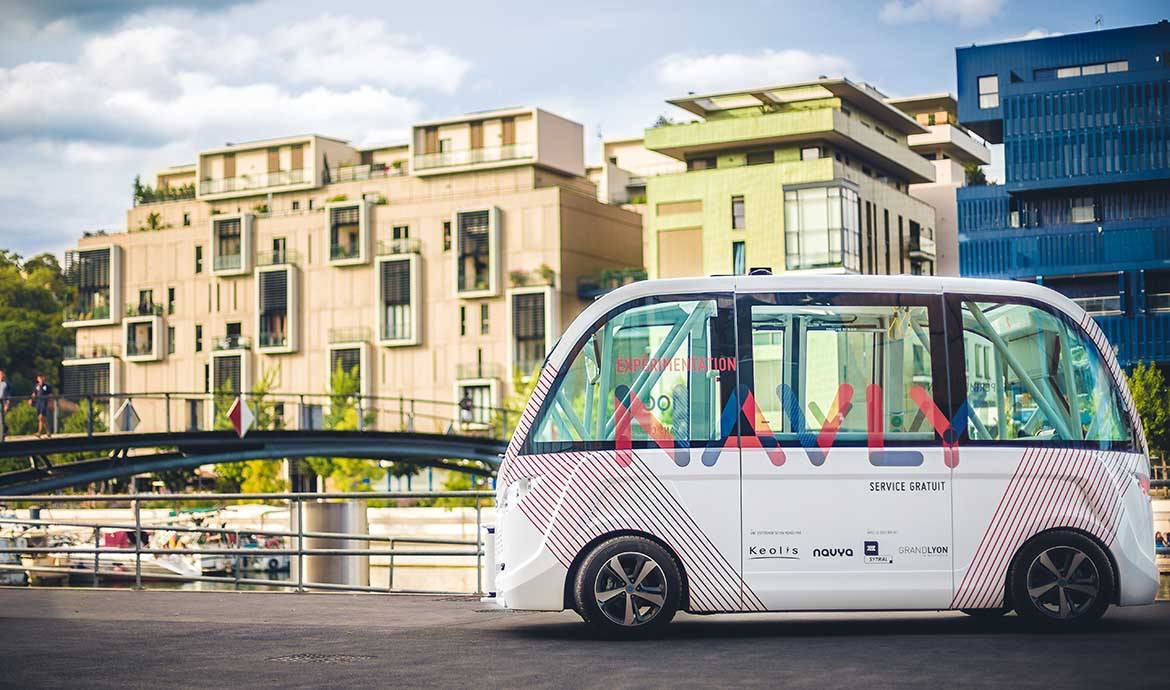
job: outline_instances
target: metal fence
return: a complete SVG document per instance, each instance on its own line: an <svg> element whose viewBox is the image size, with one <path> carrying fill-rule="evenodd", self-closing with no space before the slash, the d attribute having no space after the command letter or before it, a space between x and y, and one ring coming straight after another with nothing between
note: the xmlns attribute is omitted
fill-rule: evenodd
<svg viewBox="0 0 1170 690"><path fill-rule="evenodd" d="M466 592L447 590L394 589L395 558L407 557L436 558L475 557L476 595L484 592L483 504L495 494L485 491L450 491L442 492L364 492L235 494L231 493L99 495L34 495L3 497L5 504L128 503L134 514L133 523L0 517L0 534L8 533L10 542L20 534L16 531L55 527L62 528L93 529L92 546L0 546L0 554L92 556L92 568L0 564L0 570L84 577L91 576L95 587L108 572L101 569L102 556L134 556L134 589L143 589L143 556L228 556L234 563L231 576L149 574L149 580L220 583L234 586L257 585L288 588L298 592L313 590L332 590L395 593L462 594ZM412 500L432 498L453 498L473 501L476 540L465 540L423 537L311 531L305 529L304 504L312 501L361 500ZM178 504L196 502L225 503L232 501L287 502L290 525L296 512L296 529L287 530L147 524L142 521L143 503ZM388 587L305 581L305 560L307 556L369 557L380 556L389 557ZM144 535L157 530L186 534L234 536L234 546L221 548L160 548L143 546ZM286 556L297 561L296 577L287 581L242 577L242 560L257 557ZM368 548L308 548L305 539L333 539L365 542ZM129 531L134 535L132 548L102 546L102 532ZM276 537L285 545L280 548L245 548L241 540L243 536ZM435 549L436 546L467 547L459 550ZM428 546L433 548L402 548L398 545ZM384 544L389 548L373 548L375 544Z"/></svg>
<svg viewBox="0 0 1170 690"><path fill-rule="evenodd" d="M520 413L516 410L471 402L471 409L464 410L458 402L396 396L350 395L322 393L272 392L261 394L245 392L239 395L258 413L262 411L266 429L325 430L326 418L330 411L340 405L353 411L357 431L455 433L504 439ZM30 403L44 414L47 431L53 434L69 432L91 436L97 433L206 431L225 428L226 413L238 394L197 392L146 392L55 394L40 397L10 396L7 416L12 418L14 407ZM12 419L5 420L0 405L0 426L7 421L6 432L10 437L21 430L13 428ZM34 416L29 433L35 433L36 421Z"/></svg>

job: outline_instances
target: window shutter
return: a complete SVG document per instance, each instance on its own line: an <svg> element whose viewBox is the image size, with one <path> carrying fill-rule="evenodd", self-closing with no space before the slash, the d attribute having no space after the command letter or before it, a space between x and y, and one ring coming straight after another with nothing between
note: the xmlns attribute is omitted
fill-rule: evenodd
<svg viewBox="0 0 1170 690"><path fill-rule="evenodd" d="M520 339L545 339L545 295L541 293L513 295L513 330L514 336Z"/></svg>
<svg viewBox="0 0 1170 690"><path fill-rule="evenodd" d="M259 296L260 300L260 312L264 314L281 313L287 312L288 298L288 276L286 270L267 271L260 274Z"/></svg>
<svg viewBox="0 0 1170 690"><path fill-rule="evenodd" d="M409 258L383 262L381 275L383 303L388 306L395 305L410 305L410 265Z"/></svg>
<svg viewBox="0 0 1170 690"><path fill-rule="evenodd" d="M96 395L109 394L109 373L110 367L104 363L87 364L63 367L62 374L62 393L67 396Z"/></svg>

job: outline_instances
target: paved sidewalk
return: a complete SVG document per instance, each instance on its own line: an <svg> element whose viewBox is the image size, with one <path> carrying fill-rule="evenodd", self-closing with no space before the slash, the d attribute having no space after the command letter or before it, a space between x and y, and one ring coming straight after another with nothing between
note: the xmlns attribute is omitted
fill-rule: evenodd
<svg viewBox="0 0 1170 690"><path fill-rule="evenodd" d="M1014 617L984 622L956 613L863 614L777 614L742 616L681 616L661 640L609 643L592 639L574 614L508 613L466 598L370 595L0 588L0 687L58 687L446 687L692 687L744 685L796 688L954 687L967 685L1014 687L1166 687L1170 679L1170 604L1111 611L1099 627L1087 633L1052 635L1026 631Z"/></svg>

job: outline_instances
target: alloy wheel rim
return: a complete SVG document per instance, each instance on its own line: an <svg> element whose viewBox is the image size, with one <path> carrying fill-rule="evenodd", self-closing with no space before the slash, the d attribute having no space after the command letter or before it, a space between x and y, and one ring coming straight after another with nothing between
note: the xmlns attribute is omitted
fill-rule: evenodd
<svg viewBox="0 0 1170 690"><path fill-rule="evenodd" d="M610 621L624 627L635 627L646 624L655 618L663 608L667 594L666 576L661 567L653 558L639 552L625 552L612 557L600 568L596 577L594 589L597 606Z"/></svg>
<svg viewBox="0 0 1170 690"><path fill-rule="evenodd" d="M1059 546L1044 550L1032 561L1027 573L1027 591L1033 606L1043 614L1054 619L1066 620L1078 617L1091 608L1100 594L1100 576L1091 558L1077 548L1066 546Z"/></svg>

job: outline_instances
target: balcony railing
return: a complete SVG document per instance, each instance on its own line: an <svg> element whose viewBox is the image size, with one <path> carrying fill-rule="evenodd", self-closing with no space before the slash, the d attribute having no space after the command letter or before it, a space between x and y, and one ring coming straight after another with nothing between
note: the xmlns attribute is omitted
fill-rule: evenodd
<svg viewBox="0 0 1170 690"><path fill-rule="evenodd" d="M556 271L544 265L541 269L530 271L514 270L509 272L509 279L513 287L533 287L548 286L555 287L556 283Z"/></svg>
<svg viewBox="0 0 1170 690"><path fill-rule="evenodd" d="M909 244L908 250L912 255L916 253L927 255L932 258L936 255L936 246L935 242L932 238L919 236L921 237L915 238L911 237Z"/></svg>
<svg viewBox="0 0 1170 690"><path fill-rule="evenodd" d="M457 364L456 371L456 379L463 380L489 378L499 379L503 378L503 368L499 363L491 362L477 362L473 363L463 363Z"/></svg>
<svg viewBox="0 0 1170 690"><path fill-rule="evenodd" d="M377 164L333 167L328 169L328 183L336 183L354 181L361 181L375 178L405 176L407 171L404 165L394 166L381 163Z"/></svg>
<svg viewBox="0 0 1170 690"><path fill-rule="evenodd" d="M273 250L257 253L256 262L256 266L268 266L289 264L294 265L300 263L300 256L295 250Z"/></svg>
<svg viewBox="0 0 1170 690"><path fill-rule="evenodd" d="M593 299L629 283L647 279L648 275L644 268L627 268L629 269L606 270L597 275L579 277L577 283L577 294L582 299Z"/></svg>
<svg viewBox="0 0 1170 690"><path fill-rule="evenodd" d="M233 254L231 255L223 255L214 257L214 271L233 270L240 269L242 265L242 254Z"/></svg>
<svg viewBox="0 0 1170 690"><path fill-rule="evenodd" d="M358 326L352 327L329 328L328 333L328 342L332 344L354 342L366 342L370 340L371 336L371 330L369 327Z"/></svg>
<svg viewBox="0 0 1170 690"><path fill-rule="evenodd" d="M115 344L111 344L91 345L80 347L71 344L63 347L62 356L62 360L77 360L107 358L116 358L121 356L121 347Z"/></svg>
<svg viewBox="0 0 1170 690"><path fill-rule="evenodd" d="M72 307L68 307L63 310L64 321L68 322L104 320L110 318L110 309L108 305L100 305L87 309Z"/></svg>
<svg viewBox="0 0 1170 690"><path fill-rule="evenodd" d="M416 238L405 238L407 239L385 240L379 240L377 244L377 255L414 254L421 253L421 241Z"/></svg>
<svg viewBox="0 0 1170 690"><path fill-rule="evenodd" d="M1106 295L1104 296L1074 297L1070 298L1090 315L1096 316L1115 315L1123 313L1121 306L1121 297L1118 295Z"/></svg>
<svg viewBox="0 0 1170 690"><path fill-rule="evenodd" d="M1146 298L1147 310L1153 312L1165 312L1170 311L1170 293L1147 293Z"/></svg>
<svg viewBox="0 0 1170 690"><path fill-rule="evenodd" d="M335 261L339 260L354 259L359 257L361 253L360 246L355 244L351 246L334 244L330 246L330 260Z"/></svg>
<svg viewBox="0 0 1170 690"><path fill-rule="evenodd" d="M215 338L212 343L212 347L213 351L245 350L251 348L251 338L241 335L228 335Z"/></svg>
<svg viewBox="0 0 1170 690"><path fill-rule="evenodd" d="M535 146L529 142L504 146L431 153L418 154L414 156L414 168L417 170L513 160L533 157L535 153Z"/></svg>
<svg viewBox="0 0 1170 690"><path fill-rule="evenodd" d="M312 180L312 169L298 169L294 170L263 173L216 179L205 179L200 182L200 194L204 195L236 192L306 183Z"/></svg>
<svg viewBox="0 0 1170 690"><path fill-rule="evenodd" d="M163 305L150 302L132 302L126 304L124 314L126 317L149 316L161 316L165 313Z"/></svg>
<svg viewBox="0 0 1170 690"><path fill-rule="evenodd" d="M259 347L263 348L280 347L285 347L288 343L288 335L286 331L276 331L272 332L261 332L258 339Z"/></svg>
<svg viewBox="0 0 1170 690"><path fill-rule="evenodd" d="M136 340L129 340L126 344L126 357L149 356L153 354L153 338L147 338L142 341Z"/></svg>

